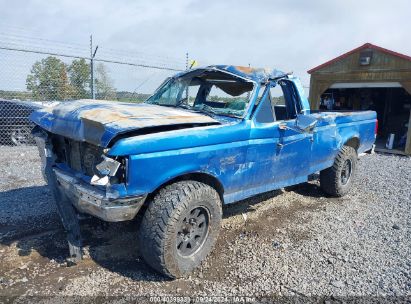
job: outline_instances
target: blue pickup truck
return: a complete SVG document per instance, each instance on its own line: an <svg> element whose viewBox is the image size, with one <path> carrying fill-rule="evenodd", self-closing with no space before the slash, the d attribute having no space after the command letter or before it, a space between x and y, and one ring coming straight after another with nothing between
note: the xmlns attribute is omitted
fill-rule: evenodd
<svg viewBox="0 0 411 304"><path fill-rule="evenodd" d="M218 236L222 217L222 206L268 191L306 182L311 174L319 172L321 189L329 196L344 196L353 184L359 154L371 150L375 139L377 121L375 112L316 112L311 110L298 78L276 70L218 65L185 71L167 79L145 103L137 104L91 100L82 100L62 103L52 108L42 109L33 113L30 118L37 125L33 131L43 161L44 175L54 194L59 212L66 231L72 260L81 259L81 238L78 214L88 214L106 221L122 221L131 220L141 213L142 219L136 239L141 255L151 267L172 278L184 276L198 266L211 250Z"/></svg>

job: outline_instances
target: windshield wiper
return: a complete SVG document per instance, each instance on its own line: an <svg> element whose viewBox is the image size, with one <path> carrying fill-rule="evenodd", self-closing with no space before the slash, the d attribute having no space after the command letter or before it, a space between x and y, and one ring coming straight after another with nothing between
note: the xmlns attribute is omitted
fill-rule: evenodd
<svg viewBox="0 0 411 304"><path fill-rule="evenodd" d="M214 114L212 115L217 115L219 114L215 112L213 108L205 104L202 104L197 107L194 107L193 109L203 113L205 113L209 115Z"/></svg>
<svg viewBox="0 0 411 304"><path fill-rule="evenodd" d="M197 108L188 104L184 102L185 98L181 100L174 106L177 107L178 107L192 111L201 113L205 114L209 116L216 115L216 114L214 111L210 110L206 110L203 108L207 105L202 105L202 107L201 108ZM208 106L208 107L212 109L212 108Z"/></svg>
<svg viewBox="0 0 411 304"><path fill-rule="evenodd" d="M176 107L179 107L190 110L194 110L190 105L183 103L176 105Z"/></svg>
<svg viewBox="0 0 411 304"><path fill-rule="evenodd" d="M175 105L171 104L166 104L156 103L158 104L153 104L155 105L167 107L175 107Z"/></svg>
<svg viewBox="0 0 411 304"><path fill-rule="evenodd" d="M217 115L221 115L234 118L240 119L241 117L230 112L228 113L222 113Z"/></svg>

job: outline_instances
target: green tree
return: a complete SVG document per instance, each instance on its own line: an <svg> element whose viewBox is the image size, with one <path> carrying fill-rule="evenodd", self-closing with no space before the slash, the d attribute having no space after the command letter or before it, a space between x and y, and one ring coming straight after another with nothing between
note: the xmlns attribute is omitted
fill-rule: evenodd
<svg viewBox="0 0 411 304"><path fill-rule="evenodd" d="M34 99L41 100L66 100L72 95L73 91L69 83L67 75L67 68L64 62L57 58L52 56L48 57L36 62L32 67L30 74L26 77L26 84L27 90L31 91Z"/></svg>
<svg viewBox="0 0 411 304"><path fill-rule="evenodd" d="M96 94L97 98L101 99L112 100L116 99L116 92L113 84L113 80L109 77L108 71L106 67L103 63L99 63L96 67L95 72L95 84Z"/></svg>
<svg viewBox="0 0 411 304"><path fill-rule="evenodd" d="M73 96L71 97L78 98L90 98L90 66L83 57L82 59L76 59L69 65L67 69L69 77L71 87L73 88Z"/></svg>

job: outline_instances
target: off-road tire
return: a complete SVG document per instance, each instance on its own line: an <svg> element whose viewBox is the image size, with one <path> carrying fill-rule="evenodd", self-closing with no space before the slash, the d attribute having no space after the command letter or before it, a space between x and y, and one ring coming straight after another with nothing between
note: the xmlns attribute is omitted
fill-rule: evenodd
<svg viewBox="0 0 411 304"><path fill-rule="evenodd" d="M341 197L347 194L351 188L356 171L358 157L355 149L349 146L343 146L342 148L336 157L333 166L324 170L320 171L320 185L323 191L329 195L337 197ZM342 179L342 173L347 163L351 163L351 170L350 175L346 183L343 183L344 179Z"/></svg>
<svg viewBox="0 0 411 304"><path fill-rule="evenodd" d="M222 210L220 197L216 190L209 186L203 183L195 181L180 181L165 187L158 192L150 203L143 217L138 234L138 241L140 253L148 265L157 271L171 278L183 277L193 271L206 257L213 247L218 237L222 218ZM209 217L207 228L207 234L204 234L201 246L196 243L199 248L194 252L187 256L181 255L180 249L176 248L181 241L181 226L185 219L192 216L190 211L203 210L208 213Z"/></svg>

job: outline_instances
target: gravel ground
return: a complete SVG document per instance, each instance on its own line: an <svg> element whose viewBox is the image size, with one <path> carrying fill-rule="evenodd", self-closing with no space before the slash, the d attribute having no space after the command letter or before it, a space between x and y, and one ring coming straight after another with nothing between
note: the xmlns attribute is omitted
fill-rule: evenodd
<svg viewBox="0 0 411 304"><path fill-rule="evenodd" d="M411 189L411 158L376 154L364 157L360 160L356 183L350 194L341 199L328 198L320 190L316 180L298 186L269 193L225 207L222 233L214 251L198 270L187 279L167 280L149 269L139 257L135 239L138 221L108 224L95 220L85 220L82 225L86 247L86 257L79 265L66 267L64 261L67 251L64 233L54 208L51 194L45 185L40 172L40 163L36 148L16 148L2 147L0 154L0 295L24 300L26 296L47 296L48 300L64 296L176 296L191 296L195 299L212 301L225 298L199 298L210 296L247 296L252 300L285 300L306 302L320 298L337 299L361 299L369 302L411 300L411 237L410 233Z"/></svg>

